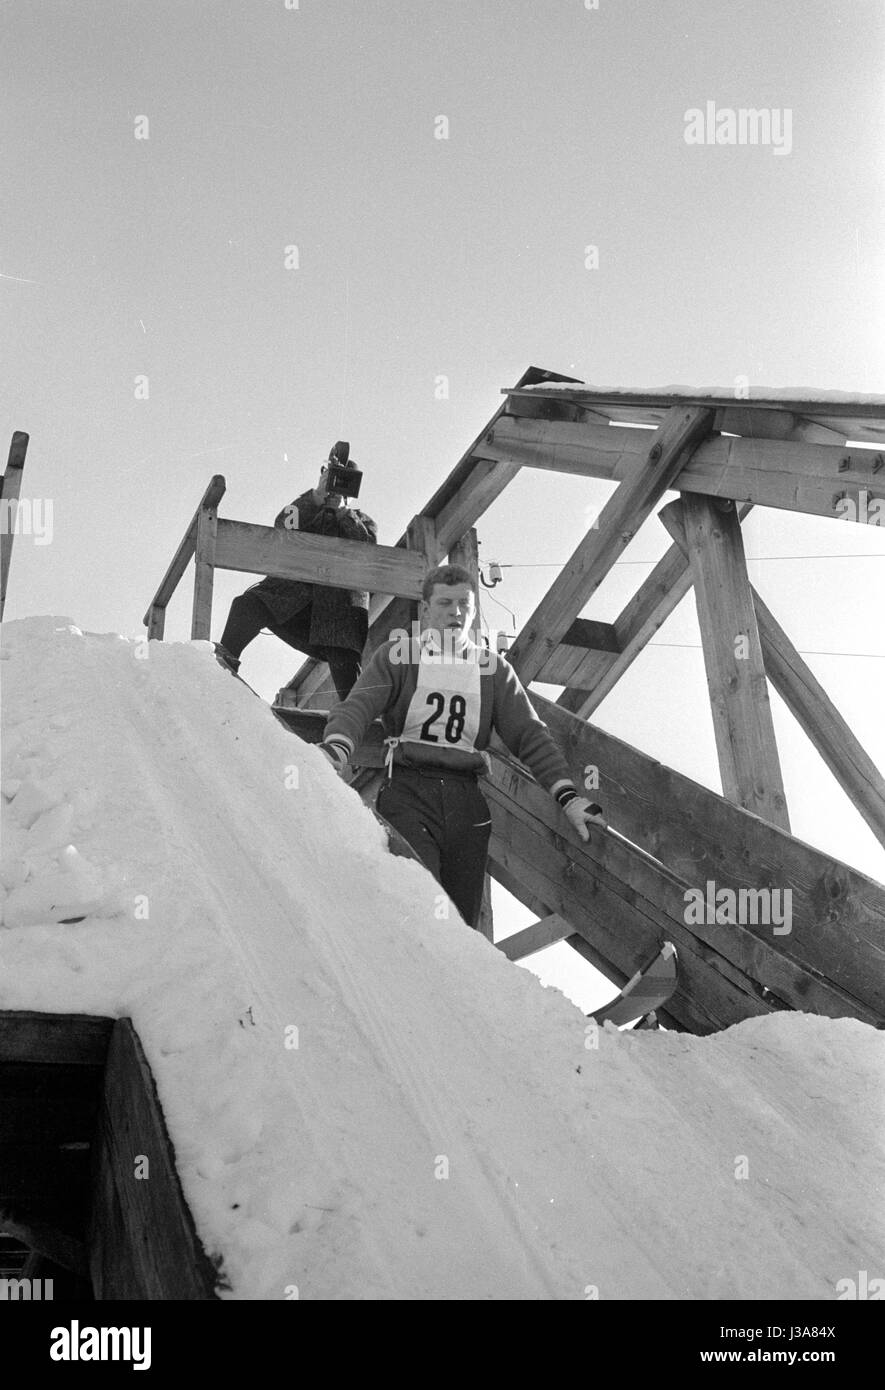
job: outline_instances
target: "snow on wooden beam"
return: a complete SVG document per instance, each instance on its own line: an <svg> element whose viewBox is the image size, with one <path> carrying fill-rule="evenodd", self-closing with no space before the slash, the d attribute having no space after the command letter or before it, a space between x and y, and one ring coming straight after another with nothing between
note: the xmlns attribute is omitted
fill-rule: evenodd
<svg viewBox="0 0 885 1390"><path fill-rule="evenodd" d="M625 549L702 438L708 433L712 417L710 410L676 406L655 436L647 436L645 462L620 486L526 624L508 656L526 685L537 678L565 633L608 572L615 559Z"/></svg>
<svg viewBox="0 0 885 1390"><path fill-rule="evenodd" d="M502 392L513 403L520 399L543 400L594 410L618 421L659 424L668 407L693 404L715 409L717 413L735 411L763 416L787 413L831 431L841 438L877 443L885 440L885 397L865 395L855 397L839 392L816 392L805 397L785 391L762 392L753 399L743 400L736 398L733 391L683 389L642 391L630 390L599 390L582 385L557 387L543 382L529 387L520 382L513 388L504 388ZM714 429L727 429L731 427L716 422Z"/></svg>

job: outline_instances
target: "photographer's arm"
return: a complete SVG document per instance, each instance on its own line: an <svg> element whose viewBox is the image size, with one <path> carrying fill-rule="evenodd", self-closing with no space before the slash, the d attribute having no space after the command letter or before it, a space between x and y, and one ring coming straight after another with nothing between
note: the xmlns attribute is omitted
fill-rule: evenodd
<svg viewBox="0 0 885 1390"><path fill-rule="evenodd" d="M290 530L304 529L315 516L320 509L321 502L315 501L315 490L308 490L282 509L275 519L274 526Z"/></svg>
<svg viewBox="0 0 885 1390"><path fill-rule="evenodd" d="M345 539L373 543L377 543L377 526L373 519L361 511L345 508L340 515L338 520L340 536Z"/></svg>

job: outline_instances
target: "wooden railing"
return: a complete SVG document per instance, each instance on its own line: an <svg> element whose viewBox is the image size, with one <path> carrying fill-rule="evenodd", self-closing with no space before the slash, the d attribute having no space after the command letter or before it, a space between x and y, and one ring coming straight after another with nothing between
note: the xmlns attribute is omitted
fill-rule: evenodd
<svg viewBox="0 0 885 1390"><path fill-rule="evenodd" d="M17 528L15 524L23 474L23 470L29 439L28 434L16 430L12 436L5 473L0 478L0 498L3 504L0 532L0 621L3 617L14 536Z"/></svg>
<svg viewBox="0 0 885 1390"><path fill-rule="evenodd" d="M191 640L210 640L214 570L225 569L313 583L334 588L366 590L373 594L377 612L392 598L415 601L419 596L432 551L424 526L412 524L402 544L392 547L317 536L309 533L218 518L218 506L227 486L222 475L213 476L143 619L150 639L164 638L166 608L192 557L196 565L191 627Z"/></svg>

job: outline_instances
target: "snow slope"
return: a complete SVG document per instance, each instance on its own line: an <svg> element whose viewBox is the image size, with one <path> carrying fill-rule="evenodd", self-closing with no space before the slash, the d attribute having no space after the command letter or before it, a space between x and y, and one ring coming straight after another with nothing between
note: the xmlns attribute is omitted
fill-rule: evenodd
<svg viewBox="0 0 885 1390"><path fill-rule="evenodd" d="M41 618L5 625L2 641L3 755L0 1007L131 1015L153 1068L188 1201L207 1251L222 1254L233 1298L318 1299L835 1298L839 1279L885 1275L883 1108L885 1037L859 1022L786 1014L750 1021L711 1038L604 1030L595 1041L578 1009L465 927L418 864L388 856L377 822L316 752L286 732L259 701L218 666L207 643L147 645L112 635L83 634L66 619Z"/></svg>

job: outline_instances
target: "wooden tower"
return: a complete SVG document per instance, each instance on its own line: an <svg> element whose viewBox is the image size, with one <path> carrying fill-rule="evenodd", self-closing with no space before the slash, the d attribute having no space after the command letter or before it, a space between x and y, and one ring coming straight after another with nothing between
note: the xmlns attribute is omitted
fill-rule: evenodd
<svg viewBox="0 0 885 1390"><path fill-rule="evenodd" d="M846 448L847 440L885 445L885 401L831 393L804 400L774 395L744 401L716 393L598 391L552 372L530 367L395 547L372 547L217 519L225 480L214 477L145 618L151 637L162 637L165 607L192 554L197 562L192 637L210 638L212 570L221 567L372 591L368 653L397 628L409 628L425 569L445 558L476 568L476 522L523 467L541 468L618 482L609 501L522 629L507 656L528 688L534 680L565 687L556 704L529 691L581 786L588 766L598 769L598 796L613 827L583 847L524 768L498 746L485 790L494 814L489 872L537 915L537 923L501 944L512 960L564 939L618 985L666 938L680 950L680 984L664 1019L672 1027L707 1034L748 1017L788 1008L885 1024L885 889L864 874L793 837L769 704L770 682L875 834L885 844L885 782L748 578L740 523L754 505L858 520L885 518L885 452ZM590 724L591 714L692 586L695 591L723 791L721 796ZM679 494L656 513L674 542L612 624L578 616L625 548L669 492ZM325 665L309 660L277 698L276 709L303 738L319 739L333 694ZM358 786L370 798L381 760L377 739L360 750ZM775 892L791 893L791 926L777 928L768 909ZM710 900L709 885L737 906L736 914Z"/></svg>

